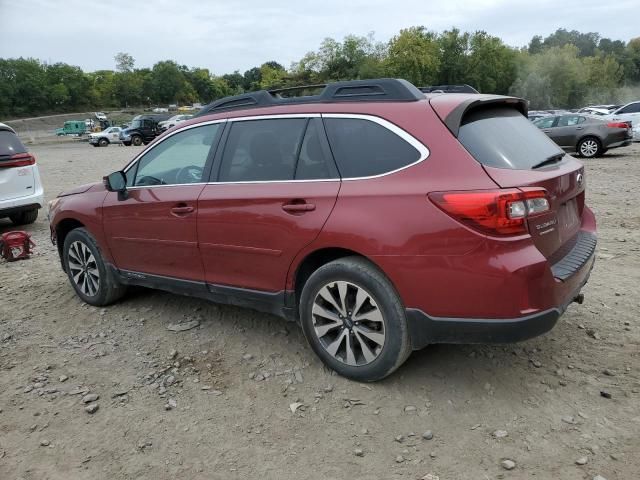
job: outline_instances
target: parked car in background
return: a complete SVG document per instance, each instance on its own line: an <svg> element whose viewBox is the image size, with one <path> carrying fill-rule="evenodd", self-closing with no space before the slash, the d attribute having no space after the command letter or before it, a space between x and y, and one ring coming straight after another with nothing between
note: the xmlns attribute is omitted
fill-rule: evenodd
<svg viewBox="0 0 640 480"><path fill-rule="evenodd" d="M95 147L105 147L112 143L121 143L120 136L122 129L116 126L112 126L100 132L93 133L89 135L89 143Z"/></svg>
<svg viewBox="0 0 640 480"><path fill-rule="evenodd" d="M590 114L595 115L606 115L611 113L617 109L621 107L621 105L592 105L590 106L584 107L576 111L576 113Z"/></svg>
<svg viewBox="0 0 640 480"><path fill-rule="evenodd" d="M281 98L276 91L252 92L216 101L139 153L128 165L97 182L62 194L50 203L52 240L57 244L63 270L79 298L92 305L103 306L120 299L128 285L142 285L274 313L299 322L312 349L329 368L358 381L376 381L394 372L413 351L432 343L494 343L519 341L548 332L572 302L582 303L581 290L592 270L597 239L594 214L585 203L584 165L561 150L526 119L526 101L512 97L476 94L425 94L403 79L377 79L327 84L319 95Z"/></svg>
<svg viewBox="0 0 640 480"><path fill-rule="evenodd" d="M157 113L166 113L170 110L167 108L161 107L157 107L152 109L152 112Z"/></svg>
<svg viewBox="0 0 640 480"><path fill-rule="evenodd" d="M640 101L636 101L627 104L617 109L605 117L614 121L627 121L632 122L633 125L640 124Z"/></svg>
<svg viewBox="0 0 640 480"><path fill-rule="evenodd" d="M175 115L167 120L159 122L158 126L161 132L167 130L172 127L193 117L193 115L189 114L181 114L179 115Z"/></svg>
<svg viewBox="0 0 640 480"><path fill-rule="evenodd" d="M54 132L59 136L72 135L76 135L81 136L85 134L88 130L86 121L78 120L73 120L69 121L65 121L63 127L58 129Z"/></svg>
<svg viewBox="0 0 640 480"><path fill-rule="evenodd" d="M95 112L94 115L97 120L107 121L107 117L105 113L103 112Z"/></svg>
<svg viewBox="0 0 640 480"><path fill-rule="evenodd" d="M542 111L530 110L527 115L530 121L534 121L538 119L539 118L547 117L551 115L550 113L546 111Z"/></svg>
<svg viewBox="0 0 640 480"><path fill-rule="evenodd" d="M158 124L161 121L168 119L169 115L139 115L134 117L129 127L120 132L120 139L125 146L133 145L138 146L149 143L157 136L161 133Z"/></svg>
<svg viewBox="0 0 640 480"><path fill-rule="evenodd" d="M602 155L609 149L626 146L631 143L632 135L631 125L625 122L613 121L588 115L568 114L567 115L551 116L538 119L533 123L550 137L553 141L566 151L575 152L584 157L590 158Z"/></svg>
<svg viewBox="0 0 640 480"><path fill-rule="evenodd" d="M35 156L29 153L12 128L0 122L0 218L8 217L16 225L22 225L34 223L38 216L38 210L44 205L44 198L43 189Z"/></svg>

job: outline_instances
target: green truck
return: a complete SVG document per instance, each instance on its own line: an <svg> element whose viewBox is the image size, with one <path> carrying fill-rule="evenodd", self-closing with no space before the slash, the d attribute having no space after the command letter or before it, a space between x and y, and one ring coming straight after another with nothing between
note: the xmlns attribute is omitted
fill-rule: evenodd
<svg viewBox="0 0 640 480"><path fill-rule="evenodd" d="M69 121L65 121L63 128L56 129L56 135L60 136L65 135L82 135L87 133L87 128L86 124L84 120L73 120Z"/></svg>

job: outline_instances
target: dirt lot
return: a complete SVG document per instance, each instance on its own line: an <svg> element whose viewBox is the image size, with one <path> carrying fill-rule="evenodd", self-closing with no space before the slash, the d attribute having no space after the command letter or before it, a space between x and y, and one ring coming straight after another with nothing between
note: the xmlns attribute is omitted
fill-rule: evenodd
<svg viewBox="0 0 640 480"><path fill-rule="evenodd" d="M268 315L147 290L134 291L118 304L101 310L80 303L59 266L56 249L49 243L45 210L30 230L37 243L37 254L28 261L0 264L0 479L333 479L390 478L419 479L431 474L440 480L517 479L635 479L640 478L640 227L640 144L587 163L588 201L598 215L600 234L598 259L582 306L573 305L550 334L521 344L504 346L435 346L415 353L393 377L376 384L358 384L330 374L311 352L297 326ZM85 144L73 142L32 148L38 159L48 199L67 187L95 180L123 165L137 150L133 147L91 148ZM167 330L167 325L186 320L199 320L198 328L177 333ZM87 393L98 394L98 412L88 414L82 400ZM7 220L0 220L0 233L12 228ZM516 466L508 471L500 463L509 458ZM289 406L295 401L303 404L293 414ZM434 438L422 438L430 430Z"/></svg>

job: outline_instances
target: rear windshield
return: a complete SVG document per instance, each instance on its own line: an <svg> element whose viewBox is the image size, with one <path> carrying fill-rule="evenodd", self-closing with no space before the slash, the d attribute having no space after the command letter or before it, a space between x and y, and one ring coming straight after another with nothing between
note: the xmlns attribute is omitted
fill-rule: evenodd
<svg viewBox="0 0 640 480"><path fill-rule="evenodd" d="M15 154L20 153L25 153L27 150L15 134L9 131L5 130L0 130L0 160L5 159Z"/></svg>
<svg viewBox="0 0 640 480"><path fill-rule="evenodd" d="M547 159L562 152L560 148L518 111L508 107L496 107L471 111L464 118L459 131L458 139L461 143L474 157L478 161L484 165L492 167L526 170Z"/></svg>

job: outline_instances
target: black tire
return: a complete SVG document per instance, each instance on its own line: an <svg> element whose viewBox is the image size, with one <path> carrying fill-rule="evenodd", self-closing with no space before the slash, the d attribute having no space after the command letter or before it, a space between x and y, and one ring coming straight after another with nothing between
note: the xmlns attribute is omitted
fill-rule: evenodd
<svg viewBox="0 0 640 480"><path fill-rule="evenodd" d="M143 144L143 139L139 135L135 135L132 137L131 144L135 146L139 146Z"/></svg>
<svg viewBox="0 0 640 480"><path fill-rule="evenodd" d="M76 228L66 235L62 252L65 269L70 282L76 293L84 302L94 306L105 306L115 302L123 296L127 287L119 283L110 268L106 266L103 260L97 243L91 234L84 228ZM88 283L83 282L86 276L89 283L89 274L86 268L82 271L81 264L73 260L78 258L78 254L85 254L87 250L93 256L85 255L86 265L92 270L98 272L98 277L93 276L91 286L87 288Z"/></svg>
<svg viewBox="0 0 640 480"><path fill-rule="evenodd" d="M590 136L582 138L578 143L577 148L577 153L581 156L585 158L593 158L602 155L603 151L602 145L599 139L595 137Z"/></svg>
<svg viewBox="0 0 640 480"><path fill-rule="evenodd" d="M104 147L108 146L109 145L109 141L105 138L100 138L98 144L99 146Z"/></svg>
<svg viewBox="0 0 640 480"><path fill-rule="evenodd" d="M38 216L38 209L32 209L30 210L22 211L22 212L10 215L9 217L13 224L17 226L31 224L35 222Z"/></svg>
<svg viewBox="0 0 640 480"><path fill-rule="evenodd" d="M339 259L322 266L311 275L303 288L300 300L300 320L303 331L312 349L328 367L345 377L364 382L371 382L383 379L403 364L411 352L411 348L404 307L393 285L379 269L364 258L354 256ZM336 291L338 287L334 282L347 283L345 299L341 305L348 314L343 326L333 327L332 334L326 333L321 339L316 332L316 325L323 326L323 318L312 313L318 302L324 303L319 296L322 289L326 293L325 287L331 287ZM368 325L359 325L357 319L367 317L367 313L360 316L350 310L357 302L355 295L359 290L370 297L373 302L368 304L368 299L360 305L359 311L363 313L366 305L371 306L375 303L383 320L381 329L371 330L369 320L360 321ZM382 332L384 337L383 345L377 349L375 344L369 344L369 355L374 352L375 358L369 361L365 360L363 342L356 337L368 339L362 335L362 327L371 333ZM350 343L354 346L352 359L356 364L348 364L347 350ZM326 342L340 345L334 355L327 350ZM334 319L329 323L338 321L333 312ZM344 334L344 340L336 340ZM340 302L334 295L334 301ZM334 313L339 311L333 307Z"/></svg>

